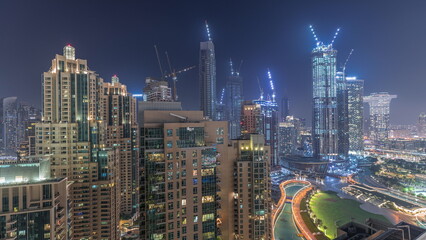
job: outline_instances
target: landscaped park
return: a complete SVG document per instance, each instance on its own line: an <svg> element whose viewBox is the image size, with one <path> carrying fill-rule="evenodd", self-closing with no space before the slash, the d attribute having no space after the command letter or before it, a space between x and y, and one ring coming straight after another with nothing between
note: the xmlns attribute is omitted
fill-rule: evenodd
<svg viewBox="0 0 426 240"><path fill-rule="evenodd" d="M367 218L374 218L382 221L389 222L384 216L367 212L360 207L361 203L350 199L342 199L334 192L329 191L325 192L319 192L314 194L311 199L309 204L311 211L310 210L311 221L315 222L315 224L321 231L325 232L327 237L333 239L336 237L337 227L352 220L362 223L364 223ZM309 221L308 217L304 218L304 219ZM312 223L305 223L312 226ZM303 200L302 204L307 204Z"/></svg>

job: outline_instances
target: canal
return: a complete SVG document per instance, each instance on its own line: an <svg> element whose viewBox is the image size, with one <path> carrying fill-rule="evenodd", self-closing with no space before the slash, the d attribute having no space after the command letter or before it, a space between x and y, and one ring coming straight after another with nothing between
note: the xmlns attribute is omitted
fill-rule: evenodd
<svg viewBox="0 0 426 240"><path fill-rule="evenodd" d="M298 236L298 231L296 226L293 220L291 202L293 197L298 191L304 187L303 185L293 185L291 184L285 188L286 194L286 202L283 209L278 217L275 227L274 232L275 240L300 240L304 238Z"/></svg>

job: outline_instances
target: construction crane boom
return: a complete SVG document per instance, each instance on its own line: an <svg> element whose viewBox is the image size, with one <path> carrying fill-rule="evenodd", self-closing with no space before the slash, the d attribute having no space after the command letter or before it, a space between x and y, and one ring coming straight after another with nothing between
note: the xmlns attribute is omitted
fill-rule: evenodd
<svg viewBox="0 0 426 240"><path fill-rule="evenodd" d="M260 92L260 100L263 100L264 97L263 96L264 93L260 83L259 77L257 77L258 84Z"/></svg>
<svg viewBox="0 0 426 240"><path fill-rule="evenodd" d="M354 50L355 49L351 49L351 50L343 66L342 71L344 75L345 73L346 67L349 60Z"/></svg>

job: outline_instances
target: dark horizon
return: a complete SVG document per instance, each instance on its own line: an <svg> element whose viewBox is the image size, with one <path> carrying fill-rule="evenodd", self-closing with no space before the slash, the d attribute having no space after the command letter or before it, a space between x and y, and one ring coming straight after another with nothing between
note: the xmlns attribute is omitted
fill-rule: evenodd
<svg viewBox="0 0 426 240"><path fill-rule="evenodd" d="M163 59L163 68L167 68L164 52L168 51L174 68L178 69L198 64L199 42L207 39L203 21L208 20L216 50L217 70L217 96L225 84L230 56L237 67L243 59L241 74L244 79L245 99L256 99L259 95L257 76L263 80L263 88L267 90L266 69L270 68L277 90L277 102L285 95L291 99L291 113L310 122L312 89L310 53L315 43L308 26L313 25L321 41L330 42L337 27L342 28L334 44L338 52L338 66L343 64L352 47L354 52L347 66L347 74L365 80L365 94L376 92L388 92L399 96L391 103L391 123L396 124L414 124L420 112L426 112L426 107L419 103L426 101L426 95L422 92L426 87L425 51L426 32L422 26L425 19L426 2L420 1L401 2L375 1L359 1L350 3L333 0L324 4L311 0L298 1L272 1L265 3L212 1L208 2L188 1L184 3L171 1L142 3L136 2L118 5L113 1L94 2L75 1L71 4L53 1L0 1L0 31L3 35L0 39L0 74L4 88L0 88L0 97L17 96L22 100L41 107L41 74L49 69L51 59L57 54L62 54L62 48L69 43L76 47L76 58L87 59L90 67L108 82L113 74L117 74L132 93L141 93L145 76L159 77L160 73L153 45L157 44ZM198 68L180 76L178 84L178 93L185 109L199 109L198 82Z"/></svg>

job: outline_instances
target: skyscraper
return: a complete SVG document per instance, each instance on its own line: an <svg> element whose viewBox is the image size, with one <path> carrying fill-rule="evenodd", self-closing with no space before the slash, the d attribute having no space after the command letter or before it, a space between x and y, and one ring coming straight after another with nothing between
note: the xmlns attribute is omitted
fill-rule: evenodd
<svg viewBox="0 0 426 240"><path fill-rule="evenodd" d="M141 127L141 192L141 201L140 210L141 216L140 239L193 239L216 240L219 233L216 225L218 204L217 206L218 178L219 153L223 153L227 146L227 123L223 121L211 121L205 120L201 111L181 111L143 110L144 121Z"/></svg>
<svg viewBox="0 0 426 240"><path fill-rule="evenodd" d="M207 22L206 21L206 26L207 30L208 40L200 43L199 69L199 80L201 104L201 109L205 115L211 119L216 119L216 94L216 67L215 52L214 45L212 40Z"/></svg>
<svg viewBox="0 0 426 240"><path fill-rule="evenodd" d="M313 87L313 145L314 157L329 160L336 160L338 157L338 126L339 120L337 107L337 93L336 70L336 59L337 51L333 49L332 44L326 45L320 42L318 42L316 47L312 50L312 65Z"/></svg>
<svg viewBox="0 0 426 240"><path fill-rule="evenodd" d="M111 80L111 83L104 82L102 85L100 107L100 118L107 124L106 131L107 147L111 148L115 147L119 149L120 168L121 212L122 218L130 218L134 216L138 210L139 202L139 151L138 126L136 120L136 101L127 90L127 87L120 82L118 76L114 75Z"/></svg>
<svg viewBox="0 0 426 240"><path fill-rule="evenodd" d="M11 155L15 155L19 144L18 135L18 111L19 105L17 97L7 97L3 99L3 148L6 153Z"/></svg>
<svg viewBox="0 0 426 240"><path fill-rule="evenodd" d="M278 162L278 106L276 102L269 100L255 100L251 101L244 101L242 107L241 130L243 137L247 138L251 134L260 134L264 135L265 139L265 144L270 147L271 163L274 167Z"/></svg>
<svg viewBox="0 0 426 240"><path fill-rule="evenodd" d="M364 96L364 102L368 103L370 108L369 113L370 118L369 121L369 132L370 130L369 136L371 140L376 141L382 141L387 139L389 134L390 114L390 106L391 100L397 98L397 95L391 95L386 92L381 92L379 93L373 93L368 96Z"/></svg>
<svg viewBox="0 0 426 240"><path fill-rule="evenodd" d="M293 122L287 121L285 122L281 122L279 123L278 132L278 155L281 160L284 156L293 154L295 150L297 147L297 130Z"/></svg>
<svg viewBox="0 0 426 240"><path fill-rule="evenodd" d="M283 97L281 100L280 111L281 117L280 121L285 121L287 116L290 116L290 101L288 97Z"/></svg>
<svg viewBox="0 0 426 240"><path fill-rule="evenodd" d="M36 124L36 135L35 150L37 155L42 156L49 155L51 159L51 175L55 178L67 178L70 185L70 202L72 206L71 217L68 222L73 228L71 239L119 239L120 235L119 229L120 203L120 167L119 163L120 157L119 148L104 148L107 144L107 122L100 113L105 112L103 103L103 80L93 71L88 69L87 60L75 59L75 50L70 44L64 48L64 55L56 55L52 62L51 68L42 75L43 97L43 114L41 123Z"/></svg>
<svg viewBox="0 0 426 240"><path fill-rule="evenodd" d="M348 92L348 110L349 132L349 150L353 153L359 153L364 150L363 143L363 106L364 84L364 80L357 79L356 77L346 77L347 86Z"/></svg>
<svg viewBox="0 0 426 240"><path fill-rule="evenodd" d="M237 139L241 134L241 119L242 103L244 98L243 95L243 80L240 75L239 71L234 71L232 61L230 61L230 75L228 76L228 80L226 84L226 97L227 115L229 134L229 139Z"/></svg>
<svg viewBox="0 0 426 240"><path fill-rule="evenodd" d="M156 102L172 102L173 100L171 92L172 92L170 87L169 86L167 81L162 80L158 80L148 77L145 81L144 93L147 101Z"/></svg>
<svg viewBox="0 0 426 240"><path fill-rule="evenodd" d="M337 95L337 103L338 125L338 159L347 159L349 150L349 127L348 104L348 93L346 77L344 76L344 72L336 72L336 81L337 87L336 91Z"/></svg>

